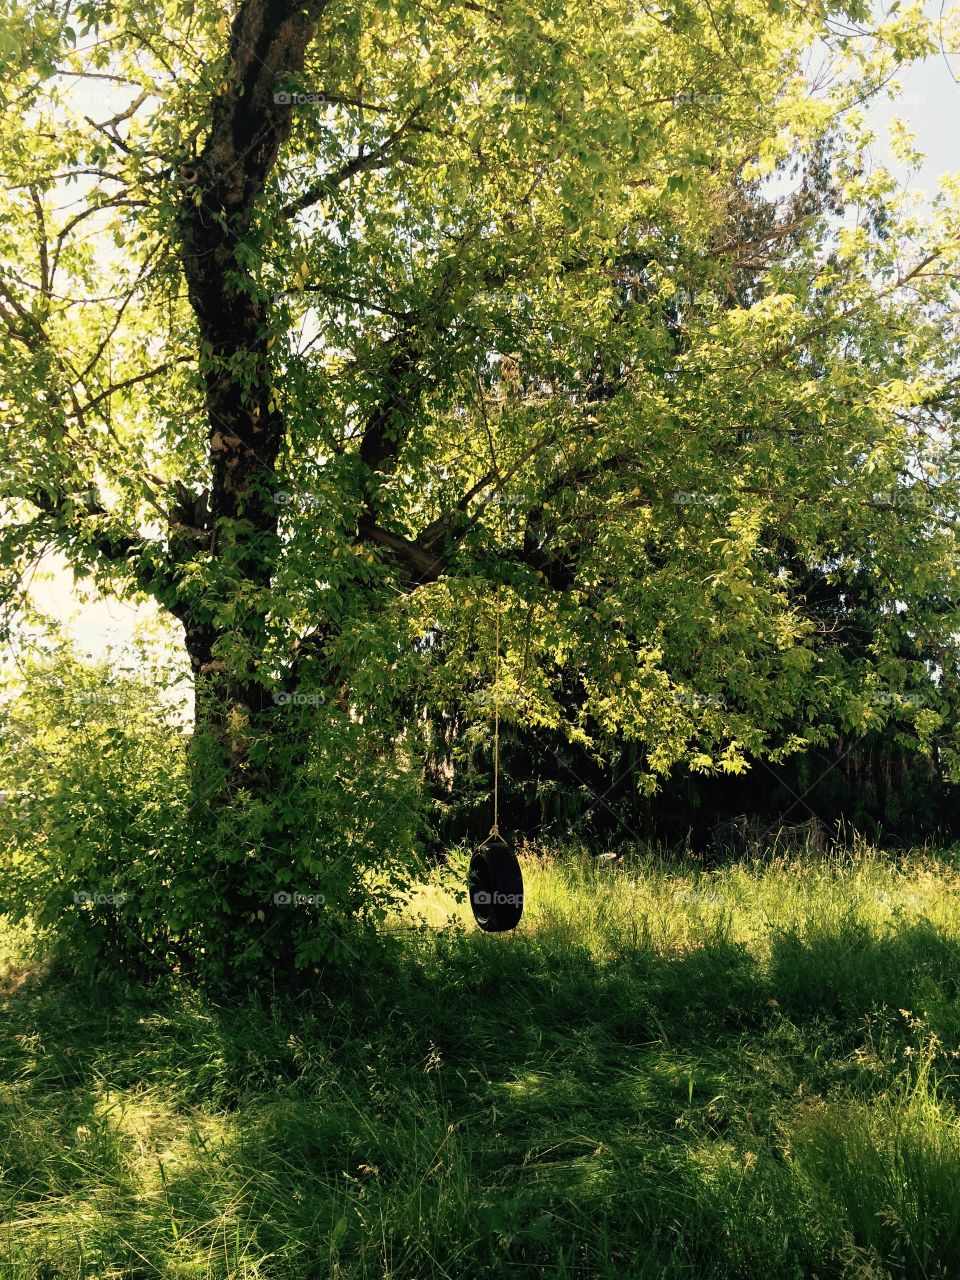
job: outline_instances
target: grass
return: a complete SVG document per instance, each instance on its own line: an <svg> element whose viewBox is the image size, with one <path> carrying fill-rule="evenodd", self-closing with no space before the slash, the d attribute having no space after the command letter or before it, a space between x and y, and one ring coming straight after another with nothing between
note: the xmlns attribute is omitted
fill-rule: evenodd
<svg viewBox="0 0 960 1280"><path fill-rule="evenodd" d="M411 909L427 923L396 930L397 944L354 975L350 989L285 1003L221 1008L192 995L110 998L38 969L18 969L13 936L0 942L5 971L0 1028L0 1273L3 1280L276 1280L467 1277L820 1277L946 1277L960 1275L960 864L949 854L889 858L863 850L841 862L805 858L704 869L645 857L615 868L573 858L527 860L527 914L518 933L494 938L471 930L443 872L424 885Z"/></svg>

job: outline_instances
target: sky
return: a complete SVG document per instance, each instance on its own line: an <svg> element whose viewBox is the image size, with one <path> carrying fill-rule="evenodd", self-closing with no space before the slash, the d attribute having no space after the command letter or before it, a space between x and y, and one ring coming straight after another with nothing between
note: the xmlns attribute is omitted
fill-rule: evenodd
<svg viewBox="0 0 960 1280"><path fill-rule="evenodd" d="M128 645L137 628L157 618L157 610L151 601L138 605L121 601L114 597L104 598L84 588L83 595L90 598L88 603L83 601L64 560L58 556L48 556L33 580L31 594L33 601L43 613L56 619L71 636L79 650L97 658L104 657L111 648L123 648Z"/></svg>
<svg viewBox="0 0 960 1280"><path fill-rule="evenodd" d="M906 172L891 156L884 137L892 120L898 116L915 133L918 149L925 154L926 160L919 175L911 180L911 187L934 193L943 175L960 169L960 55L939 54L921 63L910 66L898 76L903 90L896 101L876 101L870 107L868 118L879 137L874 157L903 177Z"/></svg>
<svg viewBox="0 0 960 1280"><path fill-rule="evenodd" d="M879 100L870 105L867 117L879 138L873 150L876 162L887 165L914 190L922 190L931 196L937 189L944 174L960 171L960 56L939 54L909 67L900 73L901 92L895 101ZM52 557L43 564L34 579L33 598L46 614L56 619L62 630L73 638L79 650L97 659L111 652L126 654L138 629L153 623L159 615L152 604L136 606L113 599L82 599L74 587L72 576L63 561ZM915 136L917 147L926 157L919 174L911 175L892 157L887 141L888 128L895 117L903 121Z"/></svg>

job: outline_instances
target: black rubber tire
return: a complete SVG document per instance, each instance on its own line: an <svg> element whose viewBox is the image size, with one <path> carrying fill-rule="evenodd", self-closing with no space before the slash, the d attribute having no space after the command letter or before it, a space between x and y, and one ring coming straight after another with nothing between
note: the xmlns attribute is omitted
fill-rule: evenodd
<svg viewBox="0 0 960 1280"><path fill-rule="evenodd" d="M523 912L523 880L519 861L508 845L501 841L493 841L479 848L471 857L469 877L469 893L471 906L477 925L486 932L504 932L517 927Z"/></svg>

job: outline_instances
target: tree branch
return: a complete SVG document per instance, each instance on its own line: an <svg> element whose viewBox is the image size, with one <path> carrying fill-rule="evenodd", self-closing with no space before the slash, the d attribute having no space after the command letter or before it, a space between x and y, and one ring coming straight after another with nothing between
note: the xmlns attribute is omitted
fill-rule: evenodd
<svg viewBox="0 0 960 1280"><path fill-rule="evenodd" d="M339 169L327 175L317 184L283 207L281 212L284 217L291 218L309 208L355 176L364 172L387 168L405 158L402 154L391 157L390 152L399 140L414 127L414 122L423 110L419 106L380 146L369 152L361 151Z"/></svg>

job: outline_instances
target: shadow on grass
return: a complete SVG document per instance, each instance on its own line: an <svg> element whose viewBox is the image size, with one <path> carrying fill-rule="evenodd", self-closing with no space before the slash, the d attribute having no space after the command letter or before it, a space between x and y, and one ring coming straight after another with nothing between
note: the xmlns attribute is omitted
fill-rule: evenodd
<svg viewBox="0 0 960 1280"><path fill-rule="evenodd" d="M407 944L376 957L343 988L266 1006L216 1007L193 995L112 1002L52 975L8 991L2 999L0 1146L4 1216L0 1269L3 1278L128 1277L405 1277L522 1275L559 1277L945 1275L960 1252L959 1221L914 1213L907 1241L903 1197L882 1170L903 1160L918 1193L946 1205L960 1162L956 1137L932 1138L956 1116L928 1071L925 1119L905 1147L896 1128L913 1047L931 1030L956 1049L960 954L957 943L921 919L878 935L853 914L836 925L772 936L768 953L754 953L717 927L698 944L666 951L638 943L599 963L588 949L535 932L500 938L454 931L411 936ZM811 1099L833 1108L830 1125L812 1120Z"/></svg>
<svg viewBox="0 0 960 1280"><path fill-rule="evenodd" d="M935 1029L952 1038L960 1028L949 1016L960 995L960 951L956 942L923 917L878 937L867 923L851 912L840 927L823 928L811 923L805 930L786 932L773 940L770 978L782 1001L796 1017L827 1013L846 1018L884 1006L893 1009L925 1010L933 1005L942 1019Z"/></svg>

